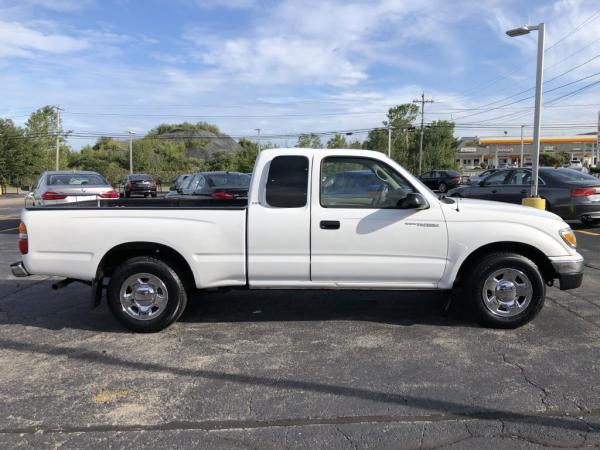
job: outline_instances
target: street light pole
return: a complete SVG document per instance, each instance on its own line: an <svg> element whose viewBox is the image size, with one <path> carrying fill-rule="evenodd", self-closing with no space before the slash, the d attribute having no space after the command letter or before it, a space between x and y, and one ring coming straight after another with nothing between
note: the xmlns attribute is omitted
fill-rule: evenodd
<svg viewBox="0 0 600 450"><path fill-rule="evenodd" d="M60 113L63 109L59 108L61 107L55 106L56 112L56 145L55 166L55 170L58 171L59 169L60 147Z"/></svg>
<svg viewBox="0 0 600 450"><path fill-rule="evenodd" d="M136 133L130 130L127 130L127 131L129 135L129 170L130 174L133 174L133 166L132 147L132 136Z"/></svg>
<svg viewBox="0 0 600 450"><path fill-rule="evenodd" d="M545 28L545 23L540 23L534 26L525 25L519 28L506 31L507 36L514 37L524 35L536 30L538 31L538 40L536 78L535 97L534 128L533 132L532 179L531 198L523 198L523 204L541 209L545 209L545 200L538 197L538 191L539 160L540 148L540 139L541 117L542 97L543 75L544 50Z"/></svg>
<svg viewBox="0 0 600 450"><path fill-rule="evenodd" d="M422 92L421 100L413 100L413 103L421 103L421 126L420 133L419 156L419 174L423 173L422 172L423 147L424 131L424 111L425 103L433 103L434 101L430 99L429 100L425 100L424 92Z"/></svg>
<svg viewBox="0 0 600 450"><path fill-rule="evenodd" d="M254 129L257 131L257 136L258 150L260 153L261 149L261 139L260 135L261 129L259 128Z"/></svg>
<svg viewBox="0 0 600 450"><path fill-rule="evenodd" d="M523 159L524 157L524 125L521 125L521 137L520 156L520 163L519 167L524 167Z"/></svg>

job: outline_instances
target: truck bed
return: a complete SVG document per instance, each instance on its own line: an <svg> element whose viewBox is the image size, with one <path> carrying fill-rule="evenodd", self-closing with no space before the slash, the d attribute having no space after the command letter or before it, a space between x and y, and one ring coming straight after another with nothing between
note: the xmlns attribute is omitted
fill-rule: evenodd
<svg viewBox="0 0 600 450"><path fill-rule="evenodd" d="M247 208L247 200L220 200L206 199L206 200L174 198L122 198L120 199L111 200L105 199L59 204L51 206L29 206L25 208L29 210L41 211L46 210L83 209L109 209L116 208L139 209L230 209L237 210Z"/></svg>

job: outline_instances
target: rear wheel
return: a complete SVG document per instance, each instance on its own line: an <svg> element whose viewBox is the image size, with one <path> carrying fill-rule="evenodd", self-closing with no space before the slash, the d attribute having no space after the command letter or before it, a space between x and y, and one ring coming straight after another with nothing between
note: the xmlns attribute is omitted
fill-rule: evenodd
<svg viewBox="0 0 600 450"><path fill-rule="evenodd" d="M152 192L151 195L154 199L155 198L157 197L157 193L156 192Z"/></svg>
<svg viewBox="0 0 600 450"><path fill-rule="evenodd" d="M111 311L120 323L130 330L138 332L154 332L162 330L172 324L183 312L187 303L187 294L181 279L169 264L159 259L150 257L137 257L128 260L115 269L108 287L108 304Z"/></svg>
<svg viewBox="0 0 600 450"><path fill-rule="evenodd" d="M447 185L443 182L441 183L440 184L438 189L440 191L438 192L445 193L448 189Z"/></svg>
<svg viewBox="0 0 600 450"><path fill-rule="evenodd" d="M472 268L470 276L466 280L465 292L478 315L482 324L497 328L515 328L533 319L542 308L545 297L545 283L538 267L534 262L522 255L511 253L492 253L485 257Z"/></svg>

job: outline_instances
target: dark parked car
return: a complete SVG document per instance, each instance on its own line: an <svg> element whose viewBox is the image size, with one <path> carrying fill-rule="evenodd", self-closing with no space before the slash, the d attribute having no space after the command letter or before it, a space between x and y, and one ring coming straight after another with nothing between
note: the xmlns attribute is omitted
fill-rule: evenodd
<svg viewBox="0 0 600 450"><path fill-rule="evenodd" d="M170 197L179 194L181 189L183 185L189 181L192 175L193 174L183 174L177 177L177 178L170 187L169 191L166 195L166 197Z"/></svg>
<svg viewBox="0 0 600 450"><path fill-rule="evenodd" d="M546 208L566 220L577 219L587 224L600 223L600 179L568 168L558 168L542 167L539 172L538 188L539 195L546 200ZM477 184L460 187L448 192L448 196L493 200L520 204L523 198L530 196L532 172L530 168L520 168L518 169L502 169L489 176Z"/></svg>
<svg viewBox="0 0 600 450"><path fill-rule="evenodd" d="M141 195L145 197L151 196L156 198L157 194L157 184L149 175L143 174L129 174L123 182L122 187L123 195L127 198L136 195Z"/></svg>
<svg viewBox="0 0 600 450"><path fill-rule="evenodd" d="M451 189L460 185L461 177L460 173L452 170L433 170L423 174L419 177L422 182L432 190L437 190L442 193L444 193Z"/></svg>
<svg viewBox="0 0 600 450"><path fill-rule="evenodd" d="M251 177L247 174L235 172L201 172L192 175L184 182L175 197L185 196L185 198L209 199L218 200L238 200L247 199L249 186Z"/></svg>

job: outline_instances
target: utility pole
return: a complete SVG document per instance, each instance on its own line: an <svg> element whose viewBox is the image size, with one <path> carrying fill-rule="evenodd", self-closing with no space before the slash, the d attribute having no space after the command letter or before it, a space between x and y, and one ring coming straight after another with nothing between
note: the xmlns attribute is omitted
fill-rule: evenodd
<svg viewBox="0 0 600 450"><path fill-rule="evenodd" d="M435 101L431 99L426 100L425 97L424 92L422 92L421 100L413 100L413 103L421 103L421 122L420 135L419 158L419 176L422 172L422 164L423 150L424 128L424 109L425 103L432 103Z"/></svg>
<svg viewBox="0 0 600 450"><path fill-rule="evenodd" d="M257 135L258 149L259 153L261 150L261 139L260 134L261 130L260 128L256 128L255 131L257 131Z"/></svg>
<svg viewBox="0 0 600 450"><path fill-rule="evenodd" d="M391 124L392 123L388 122L388 155L387 153L388 158L391 158L391 133L392 129Z"/></svg>
<svg viewBox="0 0 600 450"><path fill-rule="evenodd" d="M130 130L126 130L129 135L129 170L130 174L133 174L133 166L132 147L132 136L136 133Z"/></svg>
<svg viewBox="0 0 600 450"><path fill-rule="evenodd" d="M55 166L55 170L58 171L59 169L60 145L60 111L64 111L64 109L61 109L59 106L55 106L56 112L56 147Z"/></svg>
<svg viewBox="0 0 600 450"><path fill-rule="evenodd" d="M521 125L521 133L520 152L520 162L519 167L524 167L524 161L523 163L524 153L524 129L525 125Z"/></svg>

